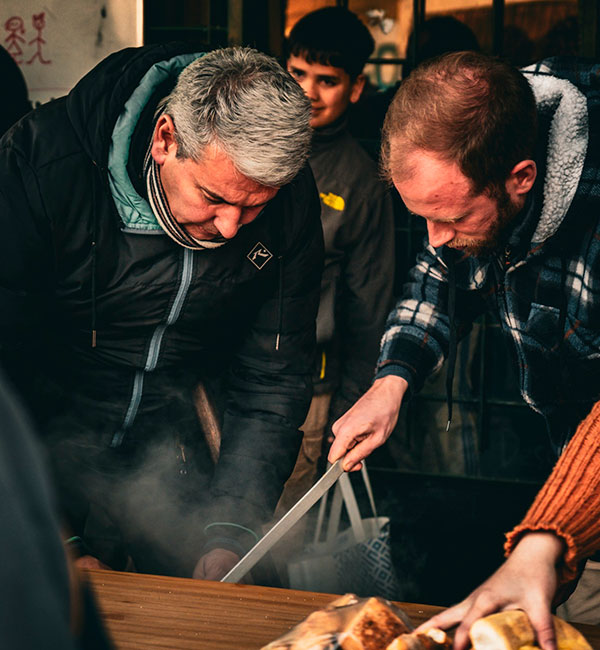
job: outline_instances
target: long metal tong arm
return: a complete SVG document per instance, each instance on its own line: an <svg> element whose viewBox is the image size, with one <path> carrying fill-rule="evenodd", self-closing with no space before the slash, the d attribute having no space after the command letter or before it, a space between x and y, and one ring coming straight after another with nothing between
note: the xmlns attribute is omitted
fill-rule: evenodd
<svg viewBox="0 0 600 650"><path fill-rule="evenodd" d="M306 493L240 560L220 581L235 583L239 581L295 524L327 491L330 487L334 485L343 472L342 459L338 459L312 487Z"/></svg>

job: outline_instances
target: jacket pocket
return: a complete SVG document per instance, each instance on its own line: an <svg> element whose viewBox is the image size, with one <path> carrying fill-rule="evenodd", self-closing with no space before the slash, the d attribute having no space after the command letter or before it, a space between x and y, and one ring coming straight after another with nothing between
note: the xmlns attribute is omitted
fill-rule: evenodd
<svg viewBox="0 0 600 650"><path fill-rule="evenodd" d="M543 349L542 350L549 351L556 347L562 339L563 335L559 330L560 322L560 311L558 308L533 302L532 301L528 320L525 324L524 333L525 340L529 339L529 345Z"/></svg>

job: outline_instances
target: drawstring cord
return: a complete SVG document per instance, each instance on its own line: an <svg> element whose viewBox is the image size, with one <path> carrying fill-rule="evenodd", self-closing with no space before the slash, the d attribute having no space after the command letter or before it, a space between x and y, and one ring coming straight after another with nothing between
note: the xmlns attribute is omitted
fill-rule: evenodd
<svg viewBox="0 0 600 650"><path fill-rule="evenodd" d="M95 349L97 341L96 318L96 250L95 231L92 243L92 267L91 290L91 299L92 303L91 318L91 322L92 336L91 347Z"/></svg>
<svg viewBox="0 0 600 650"><path fill-rule="evenodd" d="M97 256L96 252L97 226L96 185L95 187L95 178L92 181L92 208L93 212L92 225L91 260L91 336L91 347L95 349L97 342L96 315L97 315L96 306L96 268ZM94 164L97 168L97 165L94 160Z"/></svg>
<svg viewBox="0 0 600 650"><path fill-rule="evenodd" d="M282 326L283 314L283 288L284 284L283 261L283 255L278 256L279 270L279 292L278 315L278 321L276 341L275 350L279 351Z"/></svg>
<svg viewBox="0 0 600 650"><path fill-rule="evenodd" d="M559 316L556 349L558 357L559 372L563 386L568 385L569 378L567 368L568 363L565 343L565 327L567 319L568 300L567 293L567 262L563 255L560 256L561 266L561 297L559 311Z"/></svg>
<svg viewBox="0 0 600 650"><path fill-rule="evenodd" d="M279 271L278 286L278 315L277 332L275 346L275 350L279 352L283 319L283 301L284 279L284 256L282 252L283 230L283 220L281 220L278 225L274 227L273 236L274 234L274 243L276 248Z"/></svg>
<svg viewBox="0 0 600 650"><path fill-rule="evenodd" d="M560 285L562 289L561 298L559 317L558 336L558 341L557 341L560 357L562 359L563 342L565 334L564 330L567 316L567 305L568 301L566 293L567 273L566 259L563 254L560 256L561 266L561 283Z"/></svg>
<svg viewBox="0 0 600 650"><path fill-rule="evenodd" d="M455 274L454 259L450 258L447 263L448 271L448 313L450 330L449 349L447 363L446 387L448 414L448 418L446 431L449 431L452 417L453 399L453 383L455 371L457 352L457 329L455 320L456 306L456 281Z"/></svg>

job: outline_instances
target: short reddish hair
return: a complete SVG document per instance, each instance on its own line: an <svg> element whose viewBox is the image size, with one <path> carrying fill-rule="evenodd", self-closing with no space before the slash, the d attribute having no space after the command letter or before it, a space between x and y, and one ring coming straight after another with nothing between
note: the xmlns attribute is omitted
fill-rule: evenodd
<svg viewBox="0 0 600 650"><path fill-rule="evenodd" d="M384 122L382 142L382 167L388 179L411 176L412 171L406 167L405 155L418 149L439 154L444 161L457 163L463 174L472 181L474 194L503 186L512 168L519 162L533 157L537 130L537 111L534 95L528 82L517 69L497 59L477 52L466 51L446 54L421 64L402 83L389 108ZM393 156L390 144L394 141Z"/></svg>

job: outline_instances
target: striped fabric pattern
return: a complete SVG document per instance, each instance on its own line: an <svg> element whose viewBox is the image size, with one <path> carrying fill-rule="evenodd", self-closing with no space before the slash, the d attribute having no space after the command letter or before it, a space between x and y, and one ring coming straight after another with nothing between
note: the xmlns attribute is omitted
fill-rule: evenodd
<svg viewBox="0 0 600 650"><path fill-rule="evenodd" d="M194 250L214 249L224 245L227 240L221 237L210 240L200 240L192 236L183 228L178 223L171 212L167 198L160 178L160 168L151 155L151 147L149 147L144 160L144 166L149 204L160 225L168 236L183 247Z"/></svg>

